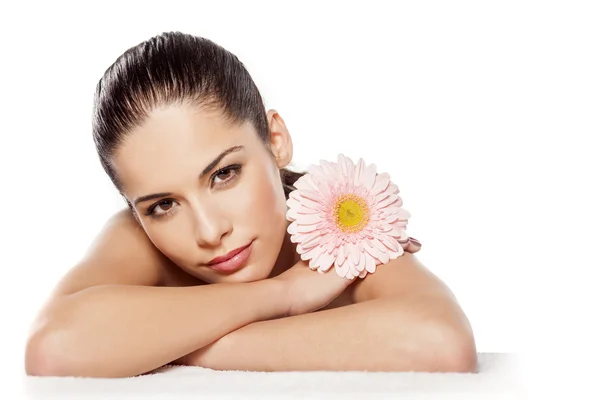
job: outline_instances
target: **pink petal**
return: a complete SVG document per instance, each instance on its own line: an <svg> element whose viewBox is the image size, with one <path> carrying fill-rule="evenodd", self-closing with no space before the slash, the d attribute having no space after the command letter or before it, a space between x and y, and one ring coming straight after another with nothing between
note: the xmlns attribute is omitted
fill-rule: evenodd
<svg viewBox="0 0 600 400"><path fill-rule="evenodd" d="M379 239L388 249L387 251L389 252L391 251L396 252L400 248L400 244L395 240L388 236L388 235L383 234L381 235L376 235L375 237Z"/></svg>
<svg viewBox="0 0 600 400"><path fill-rule="evenodd" d="M364 251L361 251L360 254L360 259L356 269L360 272L364 270L366 265L366 256Z"/></svg>
<svg viewBox="0 0 600 400"><path fill-rule="evenodd" d="M400 237L395 239L399 242L403 242L408 240L409 238L409 236L405 229L404 228L401 232Z"/></svg>
<svg viewBox="0 0 600 400"><path fill-rule="evenodd" d="M335 246L336 242L335 243L335 238L331 237L329 242L327 244L326 249L327 253L332 253L333 249L337 246Z"/></svg>
<svg viewBox="0 0 600 400"><path fill-rule="evenodd" d="M392 227L391 231L390 231L386 233L393 237L398 238L401 236L403 230L401 227L393 225L391 225Z"/></svg>
<svg viewBox="0 0 600 400"><path fill-rule="evenodd" d="M365 163L363 159L359 158L358 162L355 168L354 175L354 179L353 181L355 186L362 186L362 179L363 179L362 175L364 172L365 167Z"/></svg>
<svg viewBox="0 0 600 400"><path fill-rule="evenodd" d="M378 260L382 258L383 258L382 253L381 251L376 248L368 246L365 246L364 248L365 252L371 256L372 257Z"/></svg>
<svg viewBox="0 0 600 400"><path fill-rule="evenodd" d="M376 232L383 233L387 233L393 230L394 226L383 222L380 222L376 227Z"/></svg>
<svg viewBox="0 0 600 400"><path fill-rule="evenodd" d="M322 203L323 201L323 196L317 191L300 189L302 190L298 190L299 193L302 198L307 198L312 200L317 203Z"/></svg>
<svg viewBox="0 0 600 400"><path fill-rule="evenodd" d="M353 279L354 275L354 273L352 272L354 272L352 268L350 268L345 277L345 278L350 280Z"/></svg>
<svg viewBox="0 0 600 400"><path fill-rule="evenodd" d="M369 273L368 272L365 268L365 270L361 271L359 275L359 279L360 277L361 279L365 277L367 277L365 276Z"/></svg>
<svg viewBox="0 0 600 400"><path fill-rule="evenodd" d="M313 164L308 166L307 172L312 176L310 177L315 177L315 176L321 179L326 179L326 175L324 171L321 166Z"/></svg>
<svg viewBox="0 0 600 400"><path fill-rule="evenodd" d="M345 156L341 154L338 154L337 161L338 159L338 165L340 169L340 171L343 176L347 176L348 172L347 171L345 160Z"/></svg>
<svg viewBox="0 0 600 400"><path fill-rule="evenodd" d="M341 235L338 235L336 239L335 246L337 248L339 248L342 241L343 240Z"/></svg>
<svg viewBox="0 0 600 400"><path fill-rule="evenodd" d="M388 191L392 193L393 194L397 194L399 193L399 189L398 186L390 182L390 185L388 187Z"/></svg>
<svg viewBox="0 0 600 400"><path fill-rule="evenodd" d="M335 261L336 265L342 265L342 264L346 259L346 257L343 250L338 248L338 251L337 256Z"/></svg>
<svg viewBox="0 0 600 400"><path fill-rule="evenodd" d="M376 266L375 259L371 257L367 256L365 262L365 270L369 272L370 273L374 273L376 269Z"/></svg>
<svg viewBox="0 0 600 400"><path fill-rule="evenodd" d="M336 263L335 268L336 272L338 276L343 277L346 275L349 269L349 266L350 260L347 259L346 261L339 266Z"/></svg>
<svg viewBox="0 0 600 400"><path fill-rule="evenodd" d="M376 234L373 234L374 238L369 241L370 244L381 252L386 252L388 251L382 243L378 239Z"/></svg>
<svg viewBox="0 0 600 400"><path fill-rule="evenodd" d="M290 223L287 228L287 232L293 235L298 233L298 224L295 220L294 222Z"/></svg>
<svg viewBox="0 0 600 400"><path fill-rule="evenodd" d="M383 264L384 264L388 263L390 259L389 255L389 251L384 251L386 252L381 252L382 257L379 258L379 261Z"/></svg>
<svg viewBox="0 0 600 400"><path fill-rule="evenodd" d="M397 195L391 195L389 196L377 203L376 202L376 207L382 209L380 208L384 208L393 203L399 199Z"/></svg>
<svg viewBox="0 0 600 400"><path fill-rule="evenodd" d="M312 232L315 230L315 226L317 225L311 224L298 224L296 228L296 232L294 233L307 233ZM295 224L297 221L291 223L290 226L293 224Z"/></svg>
<svg viewBox="0 0 600 400"><path fill-rule="evenodd" d="M318 266L318 261L320 257L321 257L323 253L319 252L321 253L316 254L316 256L310 259L309 264L309 268L313 270L317 269L319 265Z"/></svg>
<svg viewBox="0 0 600 400"><path fill-rule="evenodd" d="M381 217L386 223L391 224L397 220L398 220L399 216L396 214L391 214L393 215L381 216Z"/></svg>
<svg viewBox="0 0 600 400"><path fill-rule="evenodd" d="M378 194L386 189L388 185L390 180L390 176L389 174L384 172L377 175L375 184L372 191L374 194Z"/></svg>
<svg viewBox="0 0 600 400"><path fill-rule="evenodd" d="M307 174L300 177L294 185L297 189L302 190L318 190L317 186L315 184L312 179L311 175Z"/></svg>
<svg viewBox="0 0 600 400"><path fill-rule="evenodd" d="M390 259L395 259L403 255L404 254L404 250L401 246L397 252L390 253Z"/></svg>
<svg viewBox="0 0 600 400"><path fill-rule="evenodd" d="M323 221L323 219L321 215L317 214L300 214L298 218L297 219L298 224L301 225L314 225L319 223Z"/></svg>
<svg viewBox="0 0 600 400"><path fill-rule="evenodd" d="M286 218L288 221L292 221L292 222L298 219L298 215L299 215L296 211L292 209L288 209L288 210L286 213Z"/></svg>
<svg viewBox="0 0 600 400"><path fill-rule="evenodd" d="M334 257L332 254L324 253L319 259L319 269L324 272L328 271L332 265L334 261Z"/></svg>
<svg viewBox="0 0 600 400"><path fill-rule="evenodd" d="M376 180L377 173L375 164L372 164L367 167L364 176L365 174L365 180L363 181L363 185L368 192L372 192L371 191Z"/></svg>
<svg viewBox="0 0 600 400"><path fill-rule="evenodd" d="M311 214L320 213L320 211L304 207L305 206L299 205L298 206L292 207L290 207L294 210L299 214Z"/></svg>
<svg viewBox="0 0 600 400"><path fill-rule="evenodd" d="M315 247L306 252L300 254L302 260L306 260L311 259L316 257L323 252L322 248L320 246L316 246L318 247Z"/></svg>
<svg viewBox="0 0 600 400"><path fill-rule="evenodd" d="M308 249L309 249L319 244L322 238L318 233L317 231L316 233L312 234L313 236L310 236L311 234L306 234L306 239L302 240L301 243L303 248Z"/></svg>
<svg viewBox="0 0 600 400"><path fill-rule="evenodd" d="M359 262L360 258L360 252L357 246L354 245L346 247L349 249L350 253L350 257L353 263L356 264Z"/></svg>
<svg viewBox="0 0 600 400"><path fill-rule="evenodd" d="M353 161L349 158L348 159L347 157L346 162L348 169L348 180L352 185L355 173L355 169L356 167Z"/></svg>
<svg viewBox="0 0 600 400"><path fill-rule="evenodd" d="M378 203L380 202L393 194L389 193L387 190L377 194L374 198L374 202L377 203Z"/></svg>

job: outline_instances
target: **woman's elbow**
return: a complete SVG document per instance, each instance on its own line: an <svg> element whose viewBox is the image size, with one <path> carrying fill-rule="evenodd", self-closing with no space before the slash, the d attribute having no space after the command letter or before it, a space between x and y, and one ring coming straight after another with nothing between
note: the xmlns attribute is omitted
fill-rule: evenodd
<svg viewBox="0 0 600 400"><path fill-rule="evenodd" d="M47 351L47 340L48 335L44 333L38 332L28 338L25 348L25 356L24 365L26 374L30 376L56 376L56 369L54 365L54 360L52 360Z"/></svg>
<svg viewBox="0 0 600 400"><path fill-rule="evenodd" d="M446 346L447 352L445 367L445 372L453 372L476 373L478 368L478 360L476 346L472 335L466 334L454 334L449 336L448 342Z"/></svg>

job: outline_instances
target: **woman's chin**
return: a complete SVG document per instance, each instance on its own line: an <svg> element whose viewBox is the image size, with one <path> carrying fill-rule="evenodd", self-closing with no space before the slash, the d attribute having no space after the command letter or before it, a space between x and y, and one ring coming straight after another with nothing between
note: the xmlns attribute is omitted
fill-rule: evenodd
<svg viewBox="0 0 600 400"><path fill-rule="evenodd" d="M220 275L215 277L214 283L246 283L258 281L266 279L269 275L270 271L261 271L261 267L255 264L250 264L239 270L234 273L226 275Z"/></svg>

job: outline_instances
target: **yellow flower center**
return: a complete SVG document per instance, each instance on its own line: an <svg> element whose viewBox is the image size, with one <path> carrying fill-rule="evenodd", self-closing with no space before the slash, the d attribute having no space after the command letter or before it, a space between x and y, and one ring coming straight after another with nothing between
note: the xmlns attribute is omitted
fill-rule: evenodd
<svg viewBox="0 0 600 400"><path fill-rule="evenodd" d="M333 209L334 219L338 227L344 232L355 233L363 229L367 224L369 220L368 215L368 208L365 200L358 196L353 194L346 194L338 198Z"/></svg>

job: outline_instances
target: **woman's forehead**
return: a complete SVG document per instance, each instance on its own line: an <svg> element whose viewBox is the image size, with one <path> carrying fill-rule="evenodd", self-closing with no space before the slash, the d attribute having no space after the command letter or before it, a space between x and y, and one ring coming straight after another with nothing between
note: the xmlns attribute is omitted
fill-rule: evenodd
<svg viewBox="0 0 600 400"><path fill-rule="evenodd" d="M241 126L231 126L216 115L209 115L191 111L179 106L167 109L157 110L141 125L129 133L126 139L115 152L113 161L124 186L130 186L132 181L141 183L143 177L151 176L153 180L159 180L160 176L172 174L183 174L189 170L196 174L224 151L235 146L243 146L243 150L233 153L240 154L255 151L259 141L251 125L247 123Z"/></svg>

